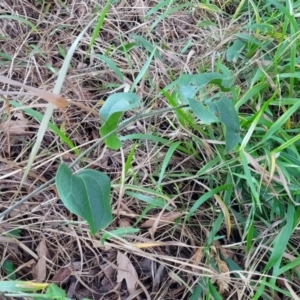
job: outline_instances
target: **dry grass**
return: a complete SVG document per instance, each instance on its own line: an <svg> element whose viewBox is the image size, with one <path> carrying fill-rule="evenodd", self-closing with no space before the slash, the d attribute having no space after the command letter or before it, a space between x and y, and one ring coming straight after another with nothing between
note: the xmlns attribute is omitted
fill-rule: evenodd
<svg viewBox="0 0 300 300"><path fill-rule="evenodd" d="M0 247L1 261L10 260L16 266L19 279L28 280L54 281L68 292L68 297L103 299L187 299L201 277L214 278L216 288L228 299L251 299L250 275L254 279L252 272L240 274L240 278L228 277L228 269L219 257L218 251L235 261L243 268L243 245L236 239L231 247L215 243L216 250L202 249L219 211L212 207L197 211L189 223L174 223L174 218L165 224L155 224L141 229L140 233L109 241L105 247L99 243L100 236L91 237L86 224L67 211L59 199L54 186L50 186L8 214L1 222ZM155 109L166 107L165 97L157 97L159 90L168 85L182 73L196 73L202 70L214 70L216 58L221 55L224 42L230 40L237 27L218 14L210 13L209 18L219 26L198 28L197 23L207 18L207 12L191 6L167 15L150 31L151 27L161 14L155 13L144 20L145 13L159 2L143 0L133 1L121 0L112 5L90 55L88 53L92 29L83 38L73 58L62 92L63 97L82 103L97 112L103 102L121 83L113 71L102 61L96 58L96 54L108 53L110 58L122 72L126 83L131 85L149 56L149 50L136 46L126 53L123 49L135 40L132 34L143 36L151 45L158 45L162 59L154 58L146 76L138 85L137 92L143 100L144 109L151 107ZM0 19L0 74L29 85L51 91L54 85L57 70L62 66L65 54L74 40L99 9L96 1L71 0L67 1L47 1L5 0L0 3L0 15L14 15L27 20L36 26L37 32L22 22L8 18ZM0 168L1 212L45 182L53 178L61 160L72 162L76 157L56 135L48 131L42 143L42 148L28 177L20 192L16 194L40 123L21 110L7 105L6 99L17 101L27 108L33 108L43 114L44 102L33 97L7 95L1 103L0 114L1 127L10 119L15 128L0 131ZM112 202L115 220L107 230L132 225L146 208L146 204L124 193L123 184L157 190L155 185L163 159L168 148L152 141L126 140L120 152L112 152L102 145L93 150L83 163L77 164L77 169L86 166L107 172L113 183ZM203 193L207 183L197 181L196 172L210 160L214 145L207 143L204 148L195 147L199 154L174 154L167 173L174 176L163 180L163 192L167 195L173 195L172 202L175 211L182 211ZM66 111L56 111L52 120L73 142L82 151L98 139L99 118L71 105ZM133 133L153 133L172 141L189 141L192 133L181 128L173 113L137 122L124 130L121 135ZM129 298L125 282L117 283L117 255L119 251L126 254L137 271L139 280L135 296ZM125 178L121 176L125 158L135 144L136 149L134 162ZM203 251L209 252L211 259L217 262L225 275L220 276L207 262L202 261ZM38 246L44 246L45 266L39 270L33 269L39 259ZM155 215L162 219L164 213L159 209L152 209L145 215L144 221ZM19 230L20 236L18 240L6 234ZM263 259L264 253L256 253L258 262L250 262L254 265ZM13 87L2 85L1 91L13 91ZM133 247L133 243L143 243L143 248ZM151 245L154 239L159 245ZM117 213L118 202L121 210Z"/></svg>

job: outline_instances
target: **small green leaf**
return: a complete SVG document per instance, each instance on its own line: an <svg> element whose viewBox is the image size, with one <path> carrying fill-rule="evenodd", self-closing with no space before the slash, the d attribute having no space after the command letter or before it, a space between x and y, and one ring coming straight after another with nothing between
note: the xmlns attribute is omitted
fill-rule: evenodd
<svg viewBox="0 0 300 300"><path fill-rule="evenodd" d="M216 106L217 106L221 122L225 125L226 131L225 136L226 146L225 148L227 152L228 152L234 149L240 141L240 128L239 119L232 100L229 99L225 97L222 97L221 99L215 102Z"/></svg>
<svg viewBox="0 0 300 300"><path fill-rule="evenodd" d="M14 265L11 261L7 260L3 263L2 267L4 271L8 276L10 280L16 280L16 274L14 272L16 269Z"/></svg>
<svg viewBox="0 0 300 300"><path fill-rule="evenodd" d="M89 225L91 234L93 235L98 231L106 227L112 222L112 212L110 204L110 190L111 186L109 177L105 174L96 170L86 169L82 170L75 175L73 175L69 168L65 164L61 164L56 175L56 186L61 199L68 210L87 221Z"/></svg>
<svg viewBox="0 0 300 300"><path fill-rule="evenodd" d="M46 291L45 295L51 299L65 299L66 295L65 291L54 284L50 284Z"/></svg>
<svg viewBox="0 0 300 300"><path fill-rule="evenodd" d="M53 123L51 122L48 123L48 128L58 136L63 142L69 146L69 148L73 150L75 154L79 156L80 154L80 152L68 137ZM36 119L37 121L42 122L43 118L43 115L33 109L29 108L22 108L22 112L23 111L28 115ZM18 108L23 106L24 105L15 101L12 100L8 102L13 106Z"/></svg>
<svg viewBox="0 0 300 300"><path fill-rule="evenodd" d="M227 61L231 62L236 60L237 59L239 55L242 51L245 46L245 42L242 41L238 39L236 40L235 40L233 44L227 49L226 56Z"/></svg>
<svg viewBox="0 0 300 300"><path fill-rule="evenodd" d="M112 95L109 96L106 100L104 104L101 108L99 112L99 113L103 119L107 120L113 113L118 112L122 112L138 107L140 103L140 99L139 96L134 93L130 93L122 92L120 93L116 93Z"/></svg>
<svg viewBox="0 0 300 300"><path fill-rule="evenodd" d="M112 114L105 123L100 129L100 136L103 137L108 134L115 129L118 125L120 119L122 115L122 113L117 112L113 114ZM109 137L105 139L105 143L110 149L117 150L121 147L121 143L116 133L114 133L109 136Z"/></svg>
<svg viewBox="0 0 300 300"><path fill-rule="evenodd" d="M130 37L134 39L136 42L140 44L151 53L154 51L154 56L160 60L163 61L163 60L158 51L157 49L155 52L155 47L151 45L152 44L141 36L133 34L130 34Z"/></svg>
<svg viewBox="0 0 300 300"><path fill-rule="evenodd" d="M101 29L104 22L105 18L110 6L111 2L112 1L108 0L106 3L106 4L102 9L98 20L93 32L90 43L89 44L88 52L90 52L92 47L94 44L96 40L96 39L99 35L99 33Z"/></svg>
<svg viewBox="0 0 300 300"><path fill-rule="evenodd" d="M217 24L209 20L205 20L203 21L199 21L201 22L197 23L197 27L201 28L202 27L212 26L217 27Z"/></svg>
<svg viewBox="0 0 300 300"><path fill-rule="evenodd" d="M227 76L223 74L219 73L204 73L202 74L190 75L184 74L180 76L179 81L179 88L181 99L184 103L189 103L187 98L193 99L195 96L198 90L208 84L214 84L218 85L221 90L226 92L230 91L231 79Z"/></svg>
<svg viewBox="0 0 300 300"><path fill-rule="evenodd" d="M21 236L21 229L16 229L12 230L6 234L4 236L12 238L12 237L15 238L20 238Z"/></svg>
<svg viewBox="0 0 300 300"><path fill-rule="evenodd" d="M203 203L214 196L214 195L223 191L230 187L230 184L225 184L209 191L204 194L197 200L195 202L189 211L185 218L185 221L188 221L191 217L198 209Z"/></svg>
<svg viewBox="0 0 300 300"><path fill-rule="evenodd" d="M206 102L206 106L204 103L197 101L193 99L188 99L190 106L193 112L200 120L202 124L210 124L215 122L219 122L219 118L214 114L215 112L212 106L207 103Z"/></svg>
<svg viewBox="0 0 300 300"><path fill-rule="evenodd" d="M112 95L107 98L104 104L101 108L99 112L100 116L105 120L105 122L100 129L100 136L104 136L112 131L117 128L119 122L123 112L136 108L140 105L140 100L139 96L133 93L128 93L122 92L124 93L117 93ZM121 147L121 143L116 134L113 134L105 140L106 145L110 148L116 150Z"/></svg>
<svg viewBox="0 0 300 300"><path fill-rule="evenodd" d="M203 287L201 285L197 285L194 289L192 294L189 298L188 300L196 300L201 299L201 296L203 292Z"/></svg>

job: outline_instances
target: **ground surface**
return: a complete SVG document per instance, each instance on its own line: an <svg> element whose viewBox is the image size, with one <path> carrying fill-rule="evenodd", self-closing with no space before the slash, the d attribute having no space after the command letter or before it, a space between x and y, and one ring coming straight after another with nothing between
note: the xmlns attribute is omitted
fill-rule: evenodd
<svg viewBox="0 0 300 300"><path fill-rule="evenodd" d="M256 35L255 30L247 28L253 12L233 2L216 1L213 6L206 6L197 2L172 1L122 0L111 3L100 33L90 48L95 23L84 35L75 52L61 91L64 97L90 108L90 112L71 104L66 110L55 109L51 121L83 152L99 138L100 118L96 115L108 96L134 84L137 77L144 72L134 91L142 100L141 108L126 112L123 116L124 120L139 111L157 111L157 115L131 123L118 134L123 137L121 150L114 151L101 144L76 165L74 171L86 167L105 172L112 181L112 194L113 221L105 230L133 227L140 231L112 238L103 245L100 241L103 231L92 237L85 222L68 211L60 200L54 185L50 185L4 216L0 224L0 254L2 265L1 278L55 283L67 292L67 297L74 299L258 299L288 299L300 293L298 250L299 246L299 220L297 175L279 163L274 167L272 150L298 134L297 119L292 113L283 121L291 121L293 132L279 135L277 140L258 145L262 135L294 102L290 99L283 108L276 104L261 111L264 103L273 94L272 83L277 89L278 83L273 78L277 65L267 74L261 66L272 58L263 56L264 47L274 51L284 43L278 36L282 23L274 27L274 38L265 30ZM25 1L3 0L0 5L0 74L30 86L52 91L68 50L87 24L103 9L105 3L100 1ZM2 83L1 87L0 130L0 213L53 178L61 161L70 164L78 155L50 129L43 138L39 152L23 186L18 190L40 123L29 109L44 113L47 102L31 95L10 95L7 91L20 91L21 88ZM226 93L236 103L241 99L240 118L242 139L251 131L248 148L244 158L236 151L228 154L224 150L224 126L202 124L193 117L191 123L181 122L180 116L172 111L161 113L162 109L178 105L173 103L172 84L182 74L195 74L207 72L223 72L226 66L234 78L235 93ZM253 36L262 43L257 47L244 46L249 52L239 61L238 53L242 48L227 50L237 38L237 34ZM292 168L298 164L296 143L286 154L284 162ZM282 246L279 255L268 267L268 263L274 249ZM210 86L201 91L211 96L218 91L217 86ZM282 99L289 93L290 83L280 86ZM262 79L253 86L251 81L260 67ZM263 208L254 210L257 205L255 191ZM287 236L287 243L275 238L283 235ZM149 62L155 46L159 50ZM273 273L284 266L288 266L285 271ZM295 202L290 206L289 195ZM292 225L287 221L292 215ZM265 45L265 40L274 43ZM9 265L14 275L10 275ZM294 94L289 99L298 97Z"/></svg>

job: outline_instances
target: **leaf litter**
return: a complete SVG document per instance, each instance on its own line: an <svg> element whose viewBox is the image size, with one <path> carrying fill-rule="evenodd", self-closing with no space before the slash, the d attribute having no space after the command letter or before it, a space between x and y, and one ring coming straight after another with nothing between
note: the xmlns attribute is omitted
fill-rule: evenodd
<svg viewBox="0 0 300 300"><path fill-rule="evenodd" d="M46 279L47 273L47 269L46 271L47 265L46 267L46 262L48 251L45 238L42 238L36 250L38 255L38 260L35 266L33 267L32 272L32 277L38 282L42 282Z"/></svg>
<svg viewBox="0 0 300 300"><path fill-rule="evenodd" d="M138 283L138 276L136 271L131 262L126 255L118 251L117 258L118 267L117 278L117 282L120 283L124 280L125 280L127 287L127 289L130 295L134 294L136 291L136 287Z"/></svg>

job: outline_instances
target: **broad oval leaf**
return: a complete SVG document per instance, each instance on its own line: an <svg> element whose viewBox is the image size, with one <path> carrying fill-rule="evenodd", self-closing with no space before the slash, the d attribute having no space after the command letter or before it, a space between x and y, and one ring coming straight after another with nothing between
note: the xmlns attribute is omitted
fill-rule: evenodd
<svg viewBox="0 0 300 300"><path fill-rule="evenodd" d="M59 196L68 210L87 221L89 225L91 234L93 235L98 231L108 226L112 220L112 212L110 204L110 193L111 185L109 177L105 174L96 170L86 169L82 170L75 175L73 175L70 169L65 164L61 164L56 175L56 185Z"/></svg>
<svg viewBox="0 0 300 300"><path fill-rule="evenodd" d="M109 96L99 111L100 116L106 120L107 121L111 115L117 112L124 112L137 107L140 105L140 99L138 95L134 93L127 92L123 92L119 93L116 93Z"/></svg>

